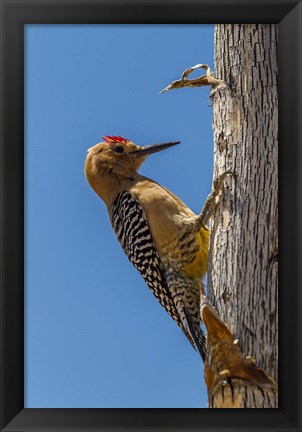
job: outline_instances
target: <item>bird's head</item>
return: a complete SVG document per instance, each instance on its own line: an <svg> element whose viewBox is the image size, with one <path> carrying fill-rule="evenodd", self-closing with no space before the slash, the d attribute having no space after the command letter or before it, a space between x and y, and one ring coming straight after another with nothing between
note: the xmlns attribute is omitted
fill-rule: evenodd
<svg viewBox="0 0 302 432"><path fill-rule="evenodd" d="M104 136L103 141L88 149L88 153L86 159L84 168L86 177L94 190L100 189L102 181L106 182L109 179L118 179L119 181L135 177L140 166L147 156L153 153L163 150L179 143L179 141L148 145L144 146L138 146L129 140L118 136Z"/></svg>

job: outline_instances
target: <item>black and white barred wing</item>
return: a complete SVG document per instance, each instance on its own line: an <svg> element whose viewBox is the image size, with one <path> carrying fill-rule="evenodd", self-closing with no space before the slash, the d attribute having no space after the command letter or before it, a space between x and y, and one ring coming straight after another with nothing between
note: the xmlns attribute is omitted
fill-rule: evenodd
<svg viewBox="0 0 302 432"><path fill-rule="evenodd" d="M124 251L129 259L140 273L151 290L160 303L177 323L195 349L195 346L190 335L185 328L169 291L163 268L153 242L152 236L143 211L138 201L134 199L129 192L122 192L116 198L112 206L112 213L111 222L116 235Z"/></svg>

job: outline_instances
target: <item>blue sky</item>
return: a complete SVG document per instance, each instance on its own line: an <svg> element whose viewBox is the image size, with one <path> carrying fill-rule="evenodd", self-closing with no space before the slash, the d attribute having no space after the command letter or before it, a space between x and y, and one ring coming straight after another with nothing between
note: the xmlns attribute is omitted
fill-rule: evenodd
<svg viewBox="0 0 302 432"><path fill-rule="evenodd" d="M212 113L208 88L174 90L161 95L157 94L187 68L198 63L208 63L213 69L213 25L26 25L25 32L25 402L26 407L107 408L191 408L206 407L207 399L200 356L192 348L181 331L153 296L139 274L125 256L112 231L105 206L88 185L83 170L87 149L100 141L103 135L121 135L141 145L180 139L181 145L149 157L141 168L142 174L154 179L174 192L195 212L199 212L211 188L213 158Z"/></svg>

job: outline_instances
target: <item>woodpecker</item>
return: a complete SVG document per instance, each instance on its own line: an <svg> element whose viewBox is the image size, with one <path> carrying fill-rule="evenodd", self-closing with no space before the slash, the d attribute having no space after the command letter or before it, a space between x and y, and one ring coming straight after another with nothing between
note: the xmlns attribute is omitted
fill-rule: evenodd
<svg viewBox="0 0 302 432"><path fill-rule="evenodd" d="M204 213L196 215L175 195L167 189L154 181L139 174L138 170L148 155L164 150L180 143L179 141L140 146L125 138L118 136L104 136L103 141L88 149L84 169L86 177L90 185L107 207L112 227L126 255L139 272L157 299L182 330L194 348L198 350L203 360L205 359L205 337L200 326L200 295L204 294L202 281L207 270L209 237L210 231L205 224L206 218Z"/></svg>

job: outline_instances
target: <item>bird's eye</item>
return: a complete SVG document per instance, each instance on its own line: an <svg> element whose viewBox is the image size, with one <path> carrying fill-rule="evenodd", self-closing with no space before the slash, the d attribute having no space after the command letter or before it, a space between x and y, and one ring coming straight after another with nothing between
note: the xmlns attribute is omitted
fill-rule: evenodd
<svg viewBox="0 0 302 432"><path fill-rule="evenodd" d="M113 151L117 153L123 153L124 152L124 148L122 146L118 146L114 148Z"/></svg>

